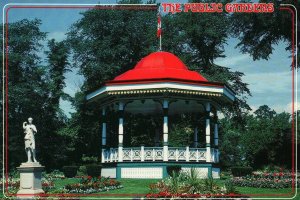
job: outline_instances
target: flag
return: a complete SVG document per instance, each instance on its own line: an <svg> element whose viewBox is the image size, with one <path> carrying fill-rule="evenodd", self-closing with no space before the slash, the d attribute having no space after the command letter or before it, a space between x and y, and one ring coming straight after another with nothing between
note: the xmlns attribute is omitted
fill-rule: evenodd
<svg viewBox="0 0 300 200"><path fill-rule="evenodd" d="M158 38L161 37L162 30L161 29L161 16L159 12L157 16L158 21L157 30L157 36Z"/></svg>

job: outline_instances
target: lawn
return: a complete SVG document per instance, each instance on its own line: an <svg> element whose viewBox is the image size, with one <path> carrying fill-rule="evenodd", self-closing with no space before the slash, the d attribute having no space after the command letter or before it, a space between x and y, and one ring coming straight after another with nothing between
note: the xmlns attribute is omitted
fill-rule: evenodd
<svg viewBox="0 0 300 200"><path fill-rule="evenodd" d="M102 198L107 197L120 199L121 198L131 198L135 199L134 197L144 196L144 194L147 194L149 190L148 188L149 184L154 183L155 183L159 180L151 179L120 179L121 182L124 187L124 188L98 193ZM282 194L287 194L292 192L291 188L279 189L254 188L250 187L237 187L237 190L242 194L246 194L252 197L258 198L259 197L275 197L273 198L282 197L289 197L287 196L282 196ZM70 179L65 179L55 180L55 188L62 188L65 184L75 183L79 181L79 179L73 178L68 178ZM223 186L225 181L226 180L216 180L216 183L221 186ZM89 197L84 197L81 199L89 199ZM299 195L300 190L299 188L298 191L297 189ZM292 198L293 195L288 196ZM268 195L269 196L264 196L264 195ZM0 196L1 198L1 193ZM269 195L271 194L272 196Z"/></svg>

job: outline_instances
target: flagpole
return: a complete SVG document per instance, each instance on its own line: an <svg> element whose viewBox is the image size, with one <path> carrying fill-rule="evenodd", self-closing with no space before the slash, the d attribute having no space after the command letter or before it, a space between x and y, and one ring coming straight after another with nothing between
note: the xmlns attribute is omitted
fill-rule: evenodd
<svg viewBox="0 0 300 200"><path fill-rule="evenodd" d="M162 38L160 33L159 44L159 51L162 51Z"/></svg>
<svg viewBox="0 0 300 200"><path fill-rule="evenodd" d="M162 31L161 20L160 5L161 4L158 4L158 8L157 13L158 11L157 15L158 25L157 33L159 37L159 51L162 51Z"/></svg>

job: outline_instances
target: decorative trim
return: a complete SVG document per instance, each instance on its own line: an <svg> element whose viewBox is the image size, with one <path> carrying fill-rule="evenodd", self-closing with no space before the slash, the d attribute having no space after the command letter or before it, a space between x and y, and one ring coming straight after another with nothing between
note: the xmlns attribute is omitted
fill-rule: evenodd
<svg viewBox="0 0 300 200"><path fill-rule="evenodd" d="M231 92L223 85L218 85L214 84L210 85L208 84L204 85L200 85L174 82L155 82L148 84L132 84L110 85L106 85L95 91L87 95L85 99L89 100L105 92L108 92L108 95L130 94L151 93L176 93L187 94L200 95L217 96L221 97L223 94L233 101L235 99L235 95Z"/></svg>

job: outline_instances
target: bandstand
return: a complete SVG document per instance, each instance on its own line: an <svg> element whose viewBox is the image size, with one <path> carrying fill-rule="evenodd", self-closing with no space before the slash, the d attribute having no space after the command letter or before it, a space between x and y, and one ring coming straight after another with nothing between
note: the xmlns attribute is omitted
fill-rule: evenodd
<svg viewBox="0 0 300 200"><path fill-rule="evenodd" d="M194 71L190 71L182 61L172 53L166 52L154 52L140 60L134 68L116 77L112 80L107 82L99 89L87 95L87 101L97 103L97 109L102 109L102 162L103 166L102 171L102 176L109 176L112 178L163 178L167 176L167 166L176 165L181 165L182 170L196 169L201 177L210 177L219 178L220 174L218 142L218 111L225 104L232 103L235 98L235 94L226 84L217 82L210 82L200 74ZM158 134L162 135L162 141L158 141L160 145L154 147L144 146L142 140L140 146L136 147L129 147L123 146L123 139L127 137L126 132L124 132L124 113L151 115L161 115L162 130ZM203 123L205 138L205 146L199 147L199 130L195 127L193 138L194 140L193 145L188 145L185 147L170 147L168 142L169 130L169 116L183 113L192 113L197 116L206 117ZM118 112L118 138L118 146L107 146L107 125L106 116L108 111L108 107ZM154 139L159 140L159 136Z"/></svg>

